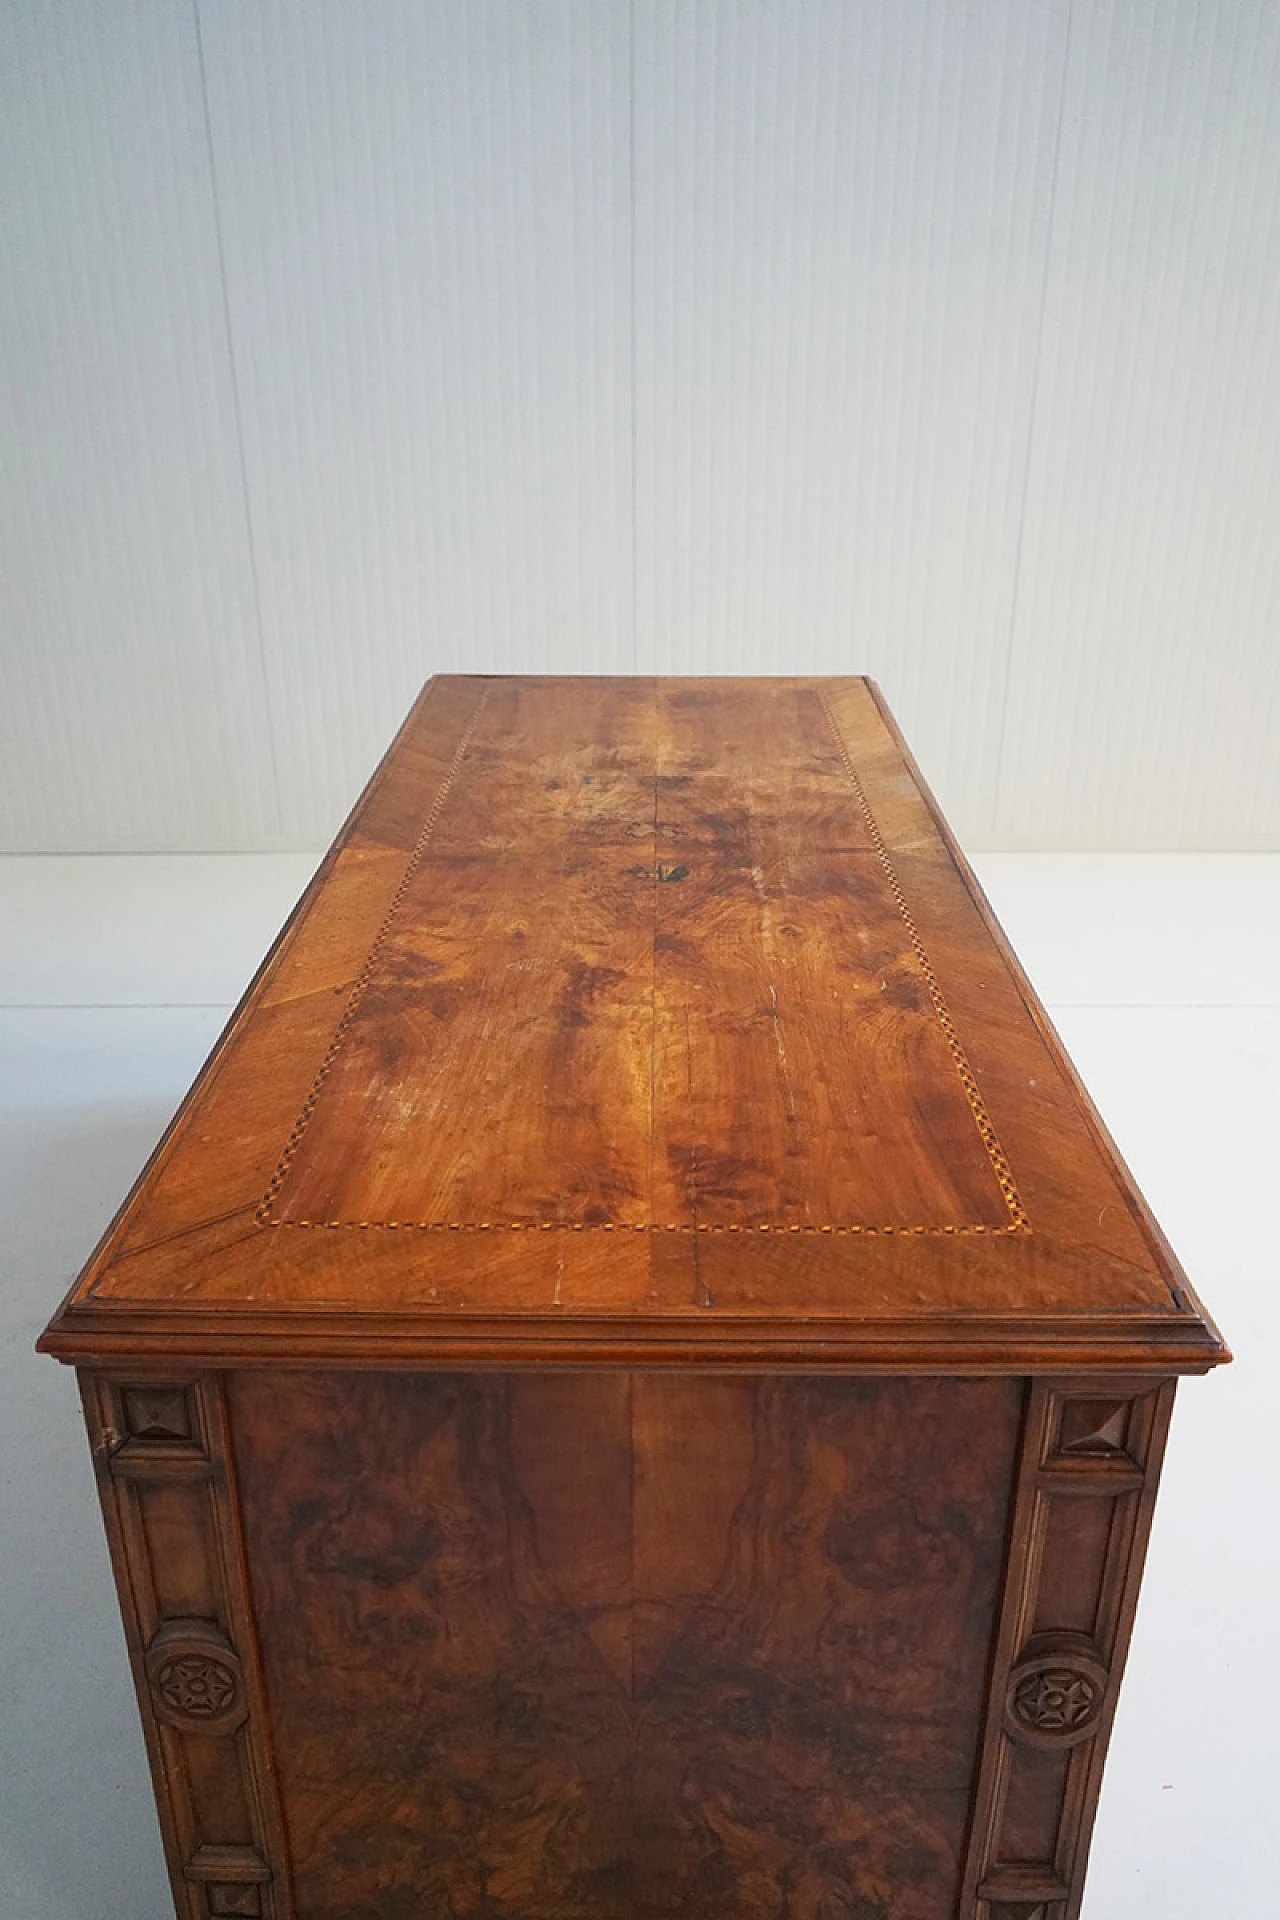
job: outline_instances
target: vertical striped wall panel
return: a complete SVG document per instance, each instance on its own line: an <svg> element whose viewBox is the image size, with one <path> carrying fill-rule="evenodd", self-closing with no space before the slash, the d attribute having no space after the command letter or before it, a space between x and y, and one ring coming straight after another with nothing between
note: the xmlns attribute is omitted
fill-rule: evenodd
<svg viewBox="0 0 1280 1920"><path fill-rule="evenodd" d="M696 658L707 671L872 671L882 682L946 803L971 824L989 806L1000 699L1004 688L1065 41L1065 9L1002 1L843 4L698 6L639 0L637 55L637 560L639 657L669 672Z"/></svg>
<svg viewBox="0 0 1280 1920"><path fill-rule="evenodd" d="M246 463L286 829L313 838L333 824L431 670L630 672L633 660L629 336L629 155L627 10L604 0L553 0L527 8L501 0L357 6L345 0L201 0L202 27Z"/></svg>
<svg viewBox="0 0 1280 1920"><path fill-rule="evenodd" d="M0 790L4 811L3 844L24 849L252 844L277 837L278 805L247 533L196 37L190 8L128 0L88 6L60 0L18 0L0 11L0 564Z"/></svg>
<svg viewBox="0 0 1280 1920"><path fill-rule="evenodd" d="M1004 845L1276 846L1280 841L1280 43L1280 10L1266 1L1077 0L1072 26L1006 715L1002 725L999 802L989 833Z"/></svg>
<svg viewBox="0 0 1280 1920"><path fill-rule="evenodd" d="M372 0L12 0L0 17L0 823L8 847L246 846L317 842L334 827L419 681L432 670L873 671L883 682L956 822L975 845L1280 845L1280 641L1274 529L1280 507L1280 14L1250 0Z"/></svg>

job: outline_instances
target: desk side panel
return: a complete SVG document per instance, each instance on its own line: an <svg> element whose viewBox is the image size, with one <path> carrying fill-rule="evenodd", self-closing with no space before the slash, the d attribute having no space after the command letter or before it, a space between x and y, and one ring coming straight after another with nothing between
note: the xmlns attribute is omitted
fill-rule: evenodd
<svg viewBox="0 0 1280 1920"><path fill-rule="evenodd" d="M816 1920L873 1913L889 1920L955 1920L1027 1390L1021 1380L760 1377L617 1370L606 1374L233 1374L227 1384L248 1558L300 1920L449 1913L459 1920L662 1920L693 1911L707 1920Z"/></svg>

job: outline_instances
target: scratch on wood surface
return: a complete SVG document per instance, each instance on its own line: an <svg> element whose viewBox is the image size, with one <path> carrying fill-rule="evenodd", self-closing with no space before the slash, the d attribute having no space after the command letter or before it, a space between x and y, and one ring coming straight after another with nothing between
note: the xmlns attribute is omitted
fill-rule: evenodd
<svg viewBox="0 0 1280 1920"><path fill-rule="evenodd" d="M659 818L659 772L655 761L652 782L651 834L655 869L652 898L652 918L650 950L650 1058L648 1172L648 1208L651 1217L654 1209L655 1154L657 1135L658 963L659 896L657 890L657 861Z"/></svg>
<svg viewBox="0 0 1280 1920"><path fill-rule="evenodd" d="M687 1005L684 1010L685 1018L687 1093L689 1106L690 1142L686 1191L694 1229L692 1245L694 1274L694 1294L697 1301L705 1307L714 1306L714 1299L702 1276L699 1251L698 1216L697 1131L695 1109L691 1013Z"/></svg>
<svg viewBox="0 0 1280 1920"><path fill-rule="evenodd" d="M772 1017L775 1043L786 1089L789 1114L792 1124L798 1124L798 1117L795 1104L793 1089L778 1005L776 988L771 981L769 988L772 1006Z"/></svg>
<svg viewBox="0 0 1280 1920"><path fill-rule="evenodd" d="M772 907L768 894L763 868L753 860L751 871L752 882L759 902L761 925L761 939L770 976L779 963L775 938ZM793 1085L782 1030L776 986L770 977L769 989L774 1040L785 1088L789 1118L794 1126L798 1124Z"/></svg>

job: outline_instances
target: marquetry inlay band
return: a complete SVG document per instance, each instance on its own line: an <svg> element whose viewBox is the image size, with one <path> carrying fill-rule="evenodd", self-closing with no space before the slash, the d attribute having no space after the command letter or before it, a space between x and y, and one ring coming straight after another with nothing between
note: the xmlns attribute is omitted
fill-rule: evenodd
<svg viewBox="0 0 1280 1920"><path fill-rule="evenodd" d="M269 1224L279 1228L477 1233L538 1232L670 1234L815 1235L836 1235L917 1237L922 1236L962 1237L976 1235L998 1237L1027 1231L1026 1227L967 1224L933 1226L898 1225L779 1223L652 1223L548 1221L485 1222L274 1219Z"/></svg>
<svg viewBox="0 0 1280 1920"><path fill-rule="evenodd" d="M376 970L376 966L399 911L425 853L452 786L463 763L488 700L488 688L484 688L458 743L408 860L392 900L367 953L301 1111L293 1127L256 1216L259 1225L276 1225L273 1215L274 1202L313 1115L326 1082Z"/></svg>
<svg viewBox="0 0 1280 1920"><path fill-rule="evenodd" d="M862 1236L993 1237L1030 1232L1030 1224L1006 1154L995 1129L883 835L826 695L817 696L892 900L1009 1216L1007 1224L969 1223L944 1224L631 1222L419 1220L279 1218L275 1204L360 1006L375 975L378 962L477 731L488 697L486 688L462 732L390 904L370 946L321 1063L255 1216L258 1226L340 1230L451 1232L555 1231L672 1234L829 1234ZM657 879L686 878L687 867L657 868Z"/></svg>
<svg viewBox="0 0 1280 1920"><path fill-rule="evenodd" d="M1013 1230L1027 1230L1029 1224L1008 1159L1000 1142L945 999L941 986L865 791L825 692L819 698L891 895L926 984L932 1007L944 1036L984 1146L1008 1208Z"/></svg>

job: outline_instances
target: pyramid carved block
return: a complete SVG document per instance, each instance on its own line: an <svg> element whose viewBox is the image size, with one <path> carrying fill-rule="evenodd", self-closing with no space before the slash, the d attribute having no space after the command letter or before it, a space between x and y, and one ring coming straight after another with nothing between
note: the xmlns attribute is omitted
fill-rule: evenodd
<svg viewBox="0 0 1280 1920"><path fill-rule="evenodd" d="M1091 1399L1065 1402L1058 1447L1063 1454L1102 1457L1121 1455L1126 1452L1126 1433L1131 1404L1129 1400Z"/></svg>
<svg viewBox="0 0 1280 1920"><path fill-rule="evenodd" d="M190 1443L195 1437L193 1411L187 1390L181 1386L158 1385L123 1389L122 1398L127 1434L131 1439Z"/></svg>

